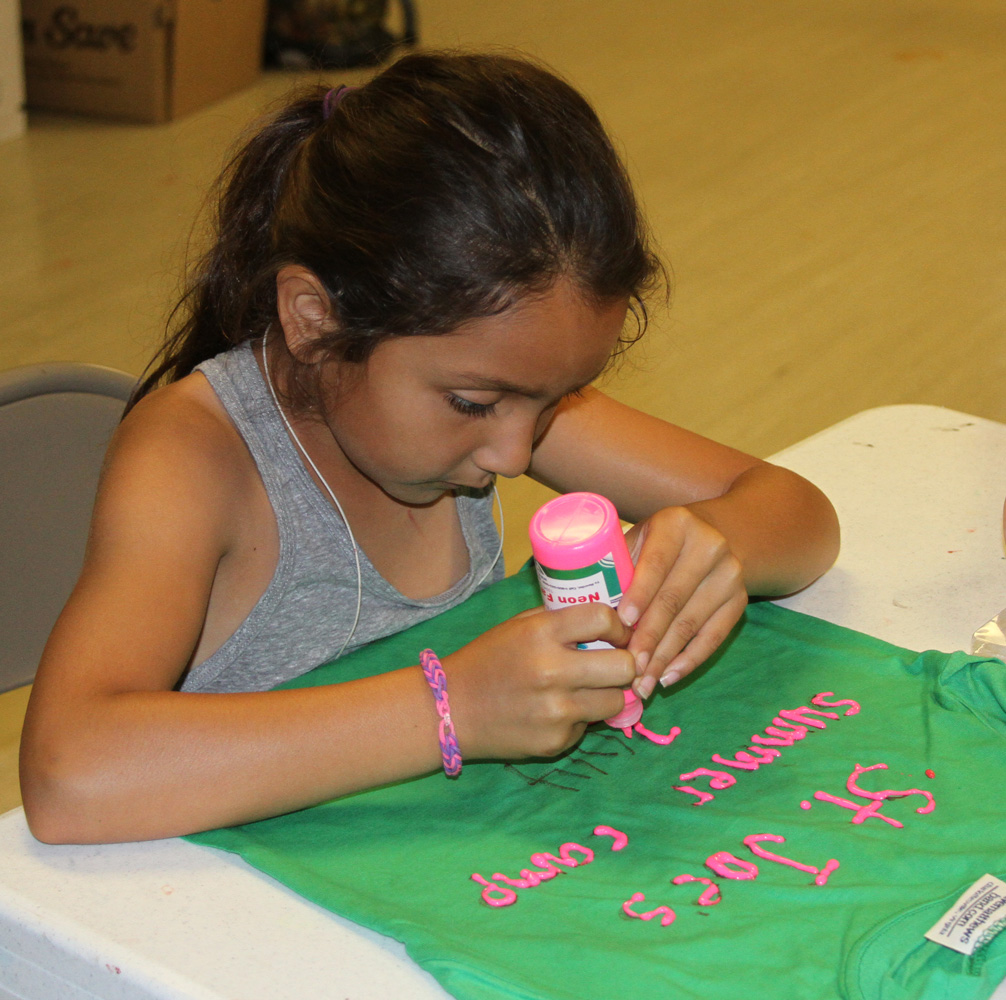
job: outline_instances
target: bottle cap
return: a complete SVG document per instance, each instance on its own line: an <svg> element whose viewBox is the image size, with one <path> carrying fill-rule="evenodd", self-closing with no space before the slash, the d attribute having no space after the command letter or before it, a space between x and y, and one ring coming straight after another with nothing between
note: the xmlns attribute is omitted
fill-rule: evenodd
<svg viewBox="0 0 1006 1000"><path fill-rule="evenodd" d="M643 704L631 689L624 689L624 705L622 710L614 716L604 720L607 725L617 729L623 729L630 728L640 721L643 711Z"/></svg>
<svg viewBox="0 0 1006 1000"><path fill-rule="evenodd" d="M531 519L529 531L533 555L538 565L553 570L576 571L600 562L613 562L623 593L632 580L633 566L616 509L609 499L597 494L576 492L557 497L540 507Z"/></svg>
<svg viewBox="0 0 1006 1000"><path fill-rule="evenodd" d="M532 518L530 525L532 549L539 562L554 569L577 569L612 553L613 540L622 536L617 513L612 503L606 498L596 494L580 492L562 495L543 505Z"/></svg>

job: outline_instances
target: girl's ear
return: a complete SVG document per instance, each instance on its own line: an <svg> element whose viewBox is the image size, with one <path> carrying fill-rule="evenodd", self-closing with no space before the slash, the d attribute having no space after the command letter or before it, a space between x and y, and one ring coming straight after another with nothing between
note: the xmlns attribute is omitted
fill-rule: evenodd
<svg viewBox="0 0 1006 1000"><path fill-rule="evenodd" d="M333 331L336 325L328 295L322 283L312 271L298 265L287 265L279 270L276 277L277 311L287 347L295 359L304 364L310 364L318 360L317 351L318 341L322 335Z"/></svg>

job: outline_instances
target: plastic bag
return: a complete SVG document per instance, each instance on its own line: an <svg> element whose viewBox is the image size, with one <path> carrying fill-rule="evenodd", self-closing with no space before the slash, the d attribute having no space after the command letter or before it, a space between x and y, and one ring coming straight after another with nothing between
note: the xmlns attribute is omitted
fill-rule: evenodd
<svg viewBox="0 0 1006 1000"><path fill-rule="evenodd" d="M974 632L972 640L972 651L975 655L997 657L1006 661L1006 608Z"/></svg>

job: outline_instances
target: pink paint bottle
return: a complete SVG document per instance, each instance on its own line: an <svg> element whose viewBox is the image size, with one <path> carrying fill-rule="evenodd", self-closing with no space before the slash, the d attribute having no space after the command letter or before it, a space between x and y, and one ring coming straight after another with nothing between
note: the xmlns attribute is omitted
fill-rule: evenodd
<svg viewBox="0 0 1006 1000"><path fill-rule="evenodd" d="M598 602L617 607L632 578L633 565L615 507L607 498L593 493L576 492L560 496L543 505L531 519L529 533L540 587L545 607L554 611L575 604ZM631 689L626 689L624 709L605 723L620 729L629 728L641 719L643 706ZM580 643L580 648L611 648L607 642Z"/></svg>

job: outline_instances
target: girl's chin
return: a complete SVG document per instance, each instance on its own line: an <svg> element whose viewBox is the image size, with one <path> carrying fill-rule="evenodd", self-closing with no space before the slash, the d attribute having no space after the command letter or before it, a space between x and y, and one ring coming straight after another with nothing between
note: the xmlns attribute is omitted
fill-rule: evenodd
<svg viewBox="0 0 1006 1000"><path fill-rule="evenodd" d="M383 491L396 500L407 505L416 506L428 505L438 500L446 494L454 491L459 488L454 484L443 482L435 482L431 483L403 484L395 484L391 486L382 486Z"/></svg>

